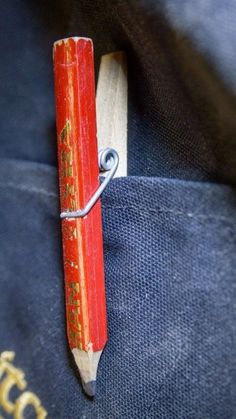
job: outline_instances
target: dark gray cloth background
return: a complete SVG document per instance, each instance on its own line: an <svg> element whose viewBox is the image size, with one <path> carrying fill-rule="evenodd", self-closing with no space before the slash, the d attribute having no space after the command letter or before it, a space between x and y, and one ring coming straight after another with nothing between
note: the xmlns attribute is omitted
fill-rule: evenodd
<svg viewBox="0 0 236 419"><path fill-rule="evenodd" d="M0 172L0 239L0 351L11 350L16 352L15 365L25 371L29 389L37 394L51 419L92 419L167 418L236 419L236 212L235 79L236 55L235 51L236 5L233 1L206 0L129 1L44 1L14 0L1 3L0 32L1 59L0 64L1 157ZM68 349L65 334L64 299L56 158L56 147L52 68L52 42L69 34L93 37L97 73L101 54L120 49L127 51L129 79L128 177L114 180L103 196L104 249L105 253L109 340L99 365L97 395L94 401L88 400L82 392L75 366ZM7 417L0 407L0 415Z"/></svg>

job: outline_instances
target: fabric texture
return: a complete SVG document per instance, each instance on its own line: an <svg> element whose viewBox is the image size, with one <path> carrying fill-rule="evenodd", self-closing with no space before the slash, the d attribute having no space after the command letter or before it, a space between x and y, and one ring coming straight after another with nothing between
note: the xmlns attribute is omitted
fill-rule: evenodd
<svg viewBox="0 0 236 419"><path fill-rule="evenodd" d="M236 417L236 214L235 77L236 55L234 49L236 10L234 2L181 0L151 1L86 1L82 0L35 2L14 0L1 3L0 109L1 113L0 174L0 239L0 354L4 351L15 351L14 365L24 370L29 390L37 394L50 419L124 419L135 418L188 419L232 419ZM71 35L89 36L94 40L96 74L102 54L121 49L127 52L129 83L128 153L128 177L113 180L102 197L109 339L99 365L96 399L91 401L83 394L75 365L67 345L65 326L64 291L56 159L56 139L52 63L52 45L55 40ZM13 418L3 407L0 398L0 414L4 419ZM20 390L15 387L9 398L14 401ZM35 418L35 412L27 409L26 418Z"/></svg>
<svg viewBox="0 0 236 419"><path fill-rule="evenodd" d="M236 409L235 387L236 348L234 343L236 287L234 280L236 270L235 249L235 220L236 212L235 191L232 187L165 179L128 177L114 180L103 196L104 242L109 333L109 340L99 365L97 395L95 401L87 400L82 390L75 366L68 349L65 334L63 279L58 212L57 177L56 170L42 164L1 161L1 179L5 179L10 171L11 179L0 184L4 205L1 209L2 230L1 235L1 283L2 291L0 330L5 332L0 344L16 352L15 364L24 369L31 390L36 392L51 418L200 418L234 418ZM7 219L11 212L11 224Z"/></svg>

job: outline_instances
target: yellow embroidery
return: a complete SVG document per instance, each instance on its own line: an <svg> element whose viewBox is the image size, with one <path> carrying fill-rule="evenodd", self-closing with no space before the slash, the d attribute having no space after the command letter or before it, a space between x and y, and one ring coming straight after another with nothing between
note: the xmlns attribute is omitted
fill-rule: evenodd
<svg viewBox="0 0 236 419"><path fill-rule="evenodd" d="M39 399L34 393L26 391L26 392L22 393L20 397L16 400L14 416L15 419L23 419L24 417L23 413L25 409L28 405L32 405L35 409L36 417L38 419L42 419L46 418L47 413L43 407L42 408L41 403Z"/></svg>
<svg viewBox="0 0 236 419"><path fill-rule="evenodd" d="M24 372L20 369L15 367L12 363L15 357L15 352L5 351L0 354L0 406L7 414L11 414L14 419L24 419L24 412L27 406L32 406L35 411L35 419L42 419L46 418L47 414L46 410L43 407L38 397L34 393L27 391L23 391L27 388L27 383L25 380L25 376ZM10 393L14 385L22 392L20 396L13 402L10 398ZM0 419L4 419L1 415Z"/></svg>

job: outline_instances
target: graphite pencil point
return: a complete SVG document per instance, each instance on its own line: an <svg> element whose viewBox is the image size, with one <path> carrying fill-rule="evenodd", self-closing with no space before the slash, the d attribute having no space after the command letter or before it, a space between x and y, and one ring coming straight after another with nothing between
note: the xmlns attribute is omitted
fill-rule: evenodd
<svg viewBox="0 0 236 419"><path fill-rule="evenodd" d="M86 394L91 397L94 397L96 392L96 381L92 381L85 383L82 381L83 388Z"/></svg>
<svg viewBox="0 0 236 419"><path fill-rule="evenodd" d="M79 371L82 382L83 388L86 394L91 397L95 396L96 386L96 382L97 370L99 361L102 351L93 352L91 348L87 351L80 350L75 347L72 352Z"/></svg>

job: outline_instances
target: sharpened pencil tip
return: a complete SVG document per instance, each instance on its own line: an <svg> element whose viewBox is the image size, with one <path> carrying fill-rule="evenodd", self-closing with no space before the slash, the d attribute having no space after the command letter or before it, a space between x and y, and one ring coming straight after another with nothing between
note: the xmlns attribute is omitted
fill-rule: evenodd
<svg viewBox="0 0 236 419"><path fill-rule="evenodd" d="M91 397L94 397L96 392L96 381L92 381L85 383L86 382L82 382L83 388L86 394Z"/></svg>
<svg viewBox="0 0 236 419"><path fill-rule="evenodd" d="M102 351L103 350L93 352L90 348L88 351L84 351L77 348L73 348L72 350L73 356L74 354L75 361L79 370L82 383L84 391L89 397L94 397L96 390L96 377L98 364Z"/></svg>

